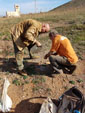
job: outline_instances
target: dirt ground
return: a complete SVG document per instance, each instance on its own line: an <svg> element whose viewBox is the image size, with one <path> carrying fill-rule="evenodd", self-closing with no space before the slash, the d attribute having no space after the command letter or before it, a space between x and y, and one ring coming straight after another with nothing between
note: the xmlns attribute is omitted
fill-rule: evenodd
<svg viewBox="0 0 85 113"><path fill-rule="evenodd" d="M74 86L76 86L81 90L84 95L85 93L85 60L79 60L78 65L77 63L77 68L73 74L69 74L55 75L55 77L54 78L50 77L49 73L50 73L49 61L43 59L44 56L47 51L43 52L42 49L39 53L35 53L35 56L37 56L37 59L33 59L31 60L30 61L29 56L25 55L25 58L24 63L29 74L27 78L23 77L18 74L17 74L15 58L14 57L14 53L12 56L11 54L13 51L12 41L0 41L0 86L2 86L4 78L5 77L7 77L10 82L10 85L8 89L8 94L11 98L13 103L11 113L39 113L40 107L43 102L47 97L51 97L51 98L56 100L61 96L63 92L70 88ZM82 55L85 57L85 54ZM72 81L73 81L73 83L69 82Z"/></svg>

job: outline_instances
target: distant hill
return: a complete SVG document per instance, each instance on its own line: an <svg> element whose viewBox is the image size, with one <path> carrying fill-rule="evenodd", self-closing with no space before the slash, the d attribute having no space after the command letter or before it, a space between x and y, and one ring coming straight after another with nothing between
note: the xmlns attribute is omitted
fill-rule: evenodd
<svg viewBox="0 0 85 113"><path fill-rule="evenodd" d="M57 11L58 9L58 11L62 10L60 11L65 10L67 10L75 8L85 8L85 0L71 0L71 1L65 4L53 9L53 10L50 11Z"/></svg>

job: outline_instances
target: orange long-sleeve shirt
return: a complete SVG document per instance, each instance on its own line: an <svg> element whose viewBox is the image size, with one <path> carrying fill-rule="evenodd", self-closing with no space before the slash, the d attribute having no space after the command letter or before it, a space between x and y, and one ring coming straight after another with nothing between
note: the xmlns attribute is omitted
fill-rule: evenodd
<svg viewBox="0 0 85 113"><path fill-rule="evenodd" d="M78 58L73 48L72 47L72 46L68 38L65 37L60 35L56 35L56 36L52 41L52 46L50 51L51 51L55 52L61 56L64 56L68 58L68 61L74 64L75 63L78 61Z"/></svg>

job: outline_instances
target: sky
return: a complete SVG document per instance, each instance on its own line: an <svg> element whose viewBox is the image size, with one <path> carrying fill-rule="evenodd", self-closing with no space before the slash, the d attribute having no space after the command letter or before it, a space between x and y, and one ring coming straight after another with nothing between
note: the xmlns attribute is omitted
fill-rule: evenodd
<svg viewBox="0 0 85 113"><path fill-rule="evenodd" d="M0 16L5 16L6 15L6 11L14 11L14 4L16 4L20 6L20 10L21 14L35 13L36 11L36 13L41 12L46 12L61 5L70 1L72 0L0 0ZM36 2L36 6L35 4Z"/></svg>

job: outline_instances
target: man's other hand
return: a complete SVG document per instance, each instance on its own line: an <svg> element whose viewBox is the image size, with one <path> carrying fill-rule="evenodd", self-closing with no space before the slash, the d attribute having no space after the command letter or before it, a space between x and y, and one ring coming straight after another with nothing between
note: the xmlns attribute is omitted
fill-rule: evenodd
<svg viewBox="0 0 85 113"><path fill-rule="evenodd" d="M48 58L48 54L47 53L44 57L44 59L47 59Z"/></svg>

